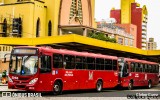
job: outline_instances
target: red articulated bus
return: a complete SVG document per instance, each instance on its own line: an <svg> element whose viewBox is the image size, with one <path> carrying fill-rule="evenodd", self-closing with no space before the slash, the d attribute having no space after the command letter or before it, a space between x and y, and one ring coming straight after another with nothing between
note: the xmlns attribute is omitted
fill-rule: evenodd
<svg viewBox="0 0 160 100"><path fill-rule="evenodd" d="M104 88L111 88L116 87L119 81L118 70L118 58L113 56L83 52L70 51L70 50L55 49L43 47L17 47L12 50L10 59L9 68L9 75L8 88L17 89L21 89L29 91L40 91L38 92L45 91L53 91L54 94L60 94L62 91L67 90L90 89L97 89L95 90L100 91ZM154 83L153 79L151 83Z"/></svg>
<svg viewBox="0 0 160 100"><path fill-rule="evenodd" d="M118 58L119 73L120 81L120 85L123 87L128 87L128 89L133 89L133 87L138 86L148 86L149 89L150 87L151 89L152 85L157 85L159 82L158 76L159 72L159 67L158 63L151 62L143 60L132 59L126 58Z"/></svg>

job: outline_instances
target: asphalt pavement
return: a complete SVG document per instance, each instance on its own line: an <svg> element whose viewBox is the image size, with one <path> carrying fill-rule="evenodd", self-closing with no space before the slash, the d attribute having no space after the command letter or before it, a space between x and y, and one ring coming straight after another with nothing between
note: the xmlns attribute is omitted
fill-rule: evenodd
<svg viewBox="0 0 160 100"><path fill-rule="evenodd" d="M42 93L40 97L11 97L0 97L0 100L2 99L6 100L6 98L8 99L7 100L11 99L11 100L15 99L16 100L21 100L22 98L28 100L26 99L38 100L36 99L41 100L41 99L44 100L44 99L51 100L49 99L56 100L88 100L107 100L105 99L114 100L126 100L130 99L135 100L139 99L144 100L152 99L159 100L160 98L160 84L156 86L155 86L150 89L148 89L145 87L137 87L133 89L135 90L127 90L126 88L120 89L116 88L112 89L103 89L103 91L101 92L97 92L94 90L86 90L68 91L64 91L63 94L59 95L54 95L51 93ZM7 89L9 88L5 85L0 85L0 91L18 91L20 90L11 89ZM2 96L2 94L0 95Z"/></svg>

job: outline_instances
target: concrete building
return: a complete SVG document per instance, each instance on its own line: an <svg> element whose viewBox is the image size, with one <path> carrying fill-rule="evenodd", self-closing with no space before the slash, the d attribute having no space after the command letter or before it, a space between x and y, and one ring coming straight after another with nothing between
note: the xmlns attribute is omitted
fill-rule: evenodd
<svg viewBox="0 0 160 100"><path fill-rule="evenodd" d="M117 26L122 27L126 31L126 33L128 33L131 34L133 36L133 40L129 40L130 41L130 43L133 43L133 47L137 47L137 26L133 24L116 24ZM127 44L127 39L124 40L126 41ZM132 41L133 41L133 42Z"/></svg>
<svg viewBox="0 0 160 100"><path fill-rule="evenodd" d="M3 28L1 30L1 36L4 37L28 37L26 38L35 37L55 36L61 34L63 33L61 32L66 32L66 26L76 26L78 25L90 27L94 28L96 24L94 20L94 5L95 1L93 0L1 0L0 9L1 10L0 15L0 22ZM63 26L65 26L65 28L63 31Z"/></svg>
<svg viewBox="0 0 160 100"><path fill-rule="evenodd" d="M136 47L136 27L135 25L131 25L126 28L125 26L127 25L123 25L123 26L120 24L108 23L104 20L101 21L97 22L97 28L101 30L106 31L108 33L110 33L109 36L114 38L116 39L118 44L129 46ZM128 28L132 28L134 29L130 31L129 29L128 31Z"/></svg>
<svg viewBox="0 0 160 100"><path fill-rule="evenodd" d="M135 0L121 0L121 9L112 9L110 12L110 16L111 18L115 18L117 20L117 24L133 24L137 26L137 48L146 49L147 33L147 17L148 13L147 9L145 5L141 8L140 9L140 4L136 3L135 4Z"/></svg>
<svg viewBox="0 0 160 100"><path fill-rule="evenodd" d="M4 58L4 55L8 53L10 53L10 51L11 51L13 47L11 46L0 45L0 59Z"/></svg>
<svg viewBox="0 0 160 100"><path fill-rule="evenodd" d="M157 48L157 44L154 40L154 38L149 38L149 41L147 43L147 50L156 50Z"/></svg>

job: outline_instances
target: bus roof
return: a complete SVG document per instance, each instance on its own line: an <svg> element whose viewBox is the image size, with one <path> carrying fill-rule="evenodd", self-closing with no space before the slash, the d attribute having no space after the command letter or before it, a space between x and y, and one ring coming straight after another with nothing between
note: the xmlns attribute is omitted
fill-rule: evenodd
<svg viewBox="0 0 160 100"><path fill-rule="evenodd" d="M133 59L129 58L124 58L124 60L132 62L142 63L149 64L159 64L157 63L144 60Z"/></svg>
<svg viewBox="0 0 160 100"><path fill-rule="evenodd" d="M118 59L118 57L114 56L106 55L98 54L86 52L80 52L71 50L63 49L56 49L49 47L35 47L25 46L22 46L18 47L14 47L17 48L36 48L40 50L41 51L50 52L64 54L73 55L78 56L91 57L98 58L113 59Z"/></svg>

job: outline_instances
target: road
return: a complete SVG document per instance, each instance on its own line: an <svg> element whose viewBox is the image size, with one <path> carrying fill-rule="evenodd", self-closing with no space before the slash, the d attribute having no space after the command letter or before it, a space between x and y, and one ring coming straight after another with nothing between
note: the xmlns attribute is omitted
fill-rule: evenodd
<svg viewBox="0 0 160 100"><path fill-rule="evenodd" d="M52 95L52 93L46 93L42 94L42 97L35 97L37 98L33 97L29 99L43 99L41 100L45 99L60 100L58 99L63 100L68 100L72 99L79 100L87 100L85 99L90 100L92 99L97 100L103 100L107 98L107 99L114 100L121 99L119 100L127 99L125 100L129 99L139 99L143 97L145 97L145 99L151 98L155 98L157 100L156 95L157 93L159 97L158 99L160 99L160 84L156 86L155 86L150 89L146 89L146 87L144 87L134 88L134 90L120 89L105 89L101 92L96 92L93 90L86 90L70 91L64 91L63 94L59 95ZM8 87L6 86L0 86L0 91L14 91L6 88ZM18 100L16 99L20 100L22 99L19 97L14 99ZM147 95L148 95L149 93L150 97L146 96ZM27 98L22 98L25 99L27 100ZM16 89L15 91L17 91ZM135 97L136 94L136 98ZM144 98L142 99L144 100Z"/></svg>
<svg viewBox="0 0 160 100"><path fill-rule="evenodd" d="M101 92L97 92L93 90L87 90L71 91L64 91L62 95L58 95L57 97L127 97L127 95L139 93L156 93L158 92L160 96L160 84L156 86L155 86L150 89L148 89L145 87L137 87L133 89L135 90L127 90L126 88L120 89L115 88L117 89L103 89L103 91ZM44 95L45 97L50 96L54 96L51 94L48 94Z"/></svg>

